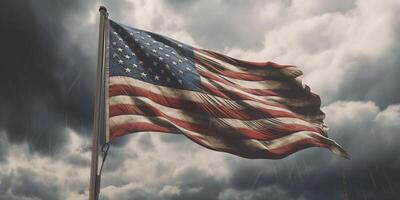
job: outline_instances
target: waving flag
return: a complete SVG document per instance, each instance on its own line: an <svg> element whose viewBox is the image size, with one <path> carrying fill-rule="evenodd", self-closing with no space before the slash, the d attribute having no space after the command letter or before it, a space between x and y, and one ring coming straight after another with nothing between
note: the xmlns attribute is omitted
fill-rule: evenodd
<svg viewBox="0 0 400 200"><path fill-rule="evenodd" d="M109 131L106 136L108 140L131 133L144 132L156 132L181 134L206 148L230 153L247 158L264 158L279 159L306 147L324 147L341 156L347 157L345 151L334 141L327 137L326 128L323 122L324 113L320 111L320 99L318 95L311 93L309 88L295 78L303 74L296 66L281 65L270 62L261 63L238 60L212 51L192 47L164 36L123 25L110 20L107 42L108 52L108 87Z"/></svg>

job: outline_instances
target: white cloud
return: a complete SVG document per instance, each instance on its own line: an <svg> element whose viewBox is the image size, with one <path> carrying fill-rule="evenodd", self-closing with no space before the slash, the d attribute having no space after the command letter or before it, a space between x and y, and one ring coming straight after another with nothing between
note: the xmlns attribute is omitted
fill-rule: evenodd
<svg viewBox="0 0 400 200"><path fill-rule="evenodd" d="M82 152L80 148L84 145L85 141L81 137L71 130L67 130L70 141L65 146L66 148L54 157L48 157L29 151L29 147L26 143L20 144L14 144L8 143L7 147L9 150L5 160L0 166L0 190L4 190L0 196L0 199L63 199L68 199L75 200L88 198L86 191L89 180L89 169L87 164L82 165L78 165L68 162L73 158L88 160L90 156L88 152ZM8 186L5 180L9 181Z"/></svg>

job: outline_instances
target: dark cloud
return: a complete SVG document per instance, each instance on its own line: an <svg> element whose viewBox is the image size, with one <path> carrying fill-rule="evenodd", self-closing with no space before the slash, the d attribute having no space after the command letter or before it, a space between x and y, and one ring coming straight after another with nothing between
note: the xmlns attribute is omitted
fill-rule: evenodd
<svg viewBox="0 0 400 200"><path fill-rule="evenodd" d="M139 146L140 144L141 149L145 151L150 151L155 148L154 147L154 146L151 140L151 135L149 134L144 134L146 135L141 135L138 140L137 139Z"/></svg>
<svg viewBox="0 0 400 200"><path fill-rule="evenodd" d="M8 140L7 135L3 132L0 131L0 163L6 159L8 154Z"/></svg>
<svg viewBox="0 0 400 200"><path fill-rule="evenodd" d="M0 57L3 63L0 71L2 83L0 87L2 94L0 98L0 110L2 110L0 118L0 129L6 132L12 142L28 141L34 151L50 153L59 149L59 145L63 145L65 137L64 128L70 126L82 133L86 133L91 124L94 72L95 64L93 58L87 58L78 46L67 45L68 33L83 24L76 24L70 28L62 26L69 15L79 15L83 10L87 10L87 5L77 1L71 1L67 4L63 4L59 1L40 1L36 2L24 1L1 1L2 12L0 24L3 28L0 39L2 44L0 52ZM97 42L96 37L92 37L93 45Z"/></svg>
<svg viewBox="0 0 400 200"><path fill-rule="evenodd" d="M377 58L371 58L367 56L363 56L359 58L355 58L349 67L349 69L345 75L344 80L340 86L339 92L336 97L336 99L347 100L357 100L374 101L382 108L383 108L391 104L395 104L400 103L400 93L395 91L400 91L400 86L398 76L400 73L400 59L397 55L400 50L400 28L393 26L397 32L396 33L390 48L386 50L384 55L382 55Z"/></svg>

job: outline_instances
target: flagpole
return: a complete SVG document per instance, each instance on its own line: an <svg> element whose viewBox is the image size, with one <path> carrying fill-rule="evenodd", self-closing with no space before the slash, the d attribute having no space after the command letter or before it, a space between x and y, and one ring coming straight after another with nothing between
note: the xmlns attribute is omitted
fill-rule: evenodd
<svg viewBox="0 0 400 200"><path fill-rule="evenodd" d="M98 200L99 186L98 165L98 155L99 137L100 125L99 127L100 115L100 100L101 88L102 74L104 68L105 40L105 26L108 15L107 9L103 6L99 7L100 17L99 31L98 50L97 70L96 75L96 89L95 100L93 125L92 140L91 163L90 181L89 194L89 200Z"/></svg>

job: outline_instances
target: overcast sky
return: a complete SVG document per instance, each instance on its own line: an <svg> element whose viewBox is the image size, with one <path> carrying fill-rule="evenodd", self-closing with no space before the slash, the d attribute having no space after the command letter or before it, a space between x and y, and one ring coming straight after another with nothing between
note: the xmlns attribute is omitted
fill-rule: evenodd
<svg viewBox="0 0 400 200"><path fill-rule="evenodd" d="M321 96L330 136L345 148L352 160L345 160L324 149L314 148L303 150L281 160L250 160L206 149L179 135L140 134L125 136L113 142L104 168L101 189L101 200L155 199L268 200L318 200L352 199L396 199L400 190L400 89L400 0L276 0L255 1L235 0L110 0L106 1L52 0L1 0L0 5L0 60L0 200L74 200L87 199L90 162L90 139L92 122L99 15L98 10L100 4L106 5L112 19L122 23L162 34L195 46L218 51L240 59L274 62L299 66L304 72L303 81Z"/></svg>

